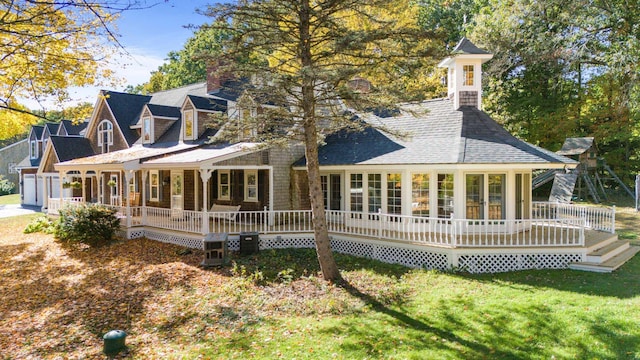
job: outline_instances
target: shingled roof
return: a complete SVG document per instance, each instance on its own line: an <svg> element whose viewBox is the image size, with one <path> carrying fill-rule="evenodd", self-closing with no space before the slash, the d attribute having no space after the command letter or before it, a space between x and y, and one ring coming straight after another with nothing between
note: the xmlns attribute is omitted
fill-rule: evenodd
<svg viewBox="0 0 640 360"><path fill-rule="evenodd" d="M468 39L465 37L463 37L452 51L453 54L491 54L484 50L479 48Z"/></svg>
<svg viewBox="0 0 640 360"><path fill-rule="evenodd" d="M193 95L188 95L188 97L195 107L196 109L210 111L216 111L225 112L227 109L227 102L224 100L214 98L197 96Z"/></svg>
<svg viewBox="0 0 640 360"><path fill-rule="evenodd" d="M66 161L78 158L94 155L94 151L88 138L73 136L69 137L63 136L51 136L50 139L54 150L60 162Z"/></svg>
<svg viewBox="0 0 640 360"><path fill-rule="evenodd" d="M87 127L88 123L83 121L76 124L75 124L70 120L62 120L60 123L60 127L65 129L66 133L71 136L77 136ZM59 134L60 133L60 129L59 128L58 133Z"/></svg>
<svg viewBox="0 0 640 360"><path fill-rule="evenodd" d="M151 96L132 94L103 90L101 95L105 96L107 102L129 146L136 142L139 137L138 133L134 130L130 128L130 125L135 124L144 105L150 101Z"/></svg>
<svg viewBox="0 0 640 360"><path fill-rule="evenodd" d="M379 165L410 164L535 164L541 168L551 164L576 164L574 160L561 156L518 139L513 136L485 113L474 107L463 106L458 110L454 110L449 99L439 99L424 102L417 106L406 106L405 111L411 108L411 112L404 111L398 116L383 118L368 113L360 118L371 125L404 132L406 136L397 137L369 126L363 132L342 131L327 137L326 144L319 149L320 166L337 165ZM295 164L300 167L306 163L304 157Z"/></svg>

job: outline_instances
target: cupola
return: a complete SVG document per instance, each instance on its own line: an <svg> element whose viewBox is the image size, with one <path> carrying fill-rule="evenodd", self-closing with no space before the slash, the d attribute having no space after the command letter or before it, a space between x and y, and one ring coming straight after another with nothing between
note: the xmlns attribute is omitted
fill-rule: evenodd
<svg viewBox="0 0 640 360"><path fill-rule="evenodd" d="M482 97L481 70L482 64L492 58L492 54L475 46L469 39L463 37L453 50L450 56L439 63L438 67L448 68L447 82L448 84L448 98L452 100L454 105L454 109L457 109L461 106L472 106L481 109Z"/></svg>

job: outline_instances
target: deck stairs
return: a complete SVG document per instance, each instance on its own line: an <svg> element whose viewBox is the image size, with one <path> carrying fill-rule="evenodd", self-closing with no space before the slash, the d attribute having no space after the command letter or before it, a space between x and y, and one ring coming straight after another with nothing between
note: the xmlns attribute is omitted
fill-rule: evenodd
<svg viewBox="0 0 640 360"><path fill-rule="evenodd" d="M604 273L611 272L617 269L629 260L640 251L640 247L636 246L630 246L629 241L619 240L616 234L598 232L594 235L592 235L585 239L588 253L584 262L568 264L570 269Z"/></svg>
<svg viewBox="0 0 640 360"><path fill-rule="evenodd" d="M532 189L536 189L549 182L554 180L555 176L555 174L559 172L557 169L553 169L546 171L539 174L532 179Z"/></svg>

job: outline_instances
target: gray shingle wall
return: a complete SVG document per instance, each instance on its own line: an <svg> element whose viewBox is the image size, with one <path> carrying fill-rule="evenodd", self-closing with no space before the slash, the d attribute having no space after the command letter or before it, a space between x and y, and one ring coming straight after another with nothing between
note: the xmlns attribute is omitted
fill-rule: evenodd
<svg viewBox="0 0 640 360"><path fill-rule="evenodd" d="M12 174L9 173L9 164L11 163L18 164L24 159L29 156L29 143L26 139L21 141L0 149L0 174L10 181L17 185L13 191L17 192L19 179L17 172Z"/></svg>

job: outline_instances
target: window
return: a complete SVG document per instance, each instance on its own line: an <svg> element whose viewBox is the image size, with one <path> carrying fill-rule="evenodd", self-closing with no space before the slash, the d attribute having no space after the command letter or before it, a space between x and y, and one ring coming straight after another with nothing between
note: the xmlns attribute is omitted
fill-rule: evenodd
<svg viewBox="0 0 640 360"><path fill-rule="evenodd" d="M363 174L350 174L350 210L356 212L363 212Z"/></svg>
<svg viewBox="0 0 640 360"><path fill-rule="evenodd" d="M113 126L111 122L107 120L103 120L98 127L98 146L100 146L103 154L109 152L109 146L113 144Z"/></svg>
<svg viewBox="0 0 640 360"><path fill-rule="evenodd" d="M151 170L150 173L150 201L159 201L159 174L158 170Z"/></svg>
<svg viewBox="0 0 640 360"><path fill-rule="evenodd" d="M222 200L230 200L230 173L227 169L227 171L218 171L218 198Z"/></svg>
<svg viewBox="0 0 640 360"><path fill-rule="evenodd" d="M8 163L8 173L11 174L17 174L18 172L16 166L17 168L17 163L11 162L12 163Z"/></svg>
<svg viewBox="0 0 640 360"><path fill-rule="evenodd" d="M411 202L412 214L414 216L429 217L429 174L413 174L412 177L412 204Z"/></svg>
<svg viewBox="0 0 640 360"><path fill-rule="evenodd" d="M149 117L144 117L143 120L143 125L142 129L143 133L143 143L152 143L151 124L151 118Z"/></svg>
<svg viewBox="0 0 640 360"><path fill-rule="evenodd" d="M185 110L184 113L184 139L187 140L192 140L197 136L194 136L194 121L193 110Z"/></svg>
<svg viewBox="0 0 640 360"><path fill-rule="evenodd" d="M464 81L463 85L466 86L473 86L474 84L474 65L464 65L463 68L463 81Z"/></svg>
<svg viewBox="0 0 640 360"><path fill-rule="evenodd" d="M387 174L387 212L390 214L402 214L402 195L401 178L401 174Z"/></svg>
<svg viewBox="0 0 640 360"><path fill-rule="evenodd" d="M257 112L255 108L241 108L239 111L239 121L240 131L241 137L246 139L256 135L256 131L254 121L255 123L255 117L257 116Z"/></svg>
<svg viewBox="0 0 640 360"><path fill-rule="evenodd" d="M245 186L245 201L251 201L255 202L258 201L258 177L257 170L245 170L244 174Z"/></svg>
<svg viewBox="0 0 640 360"><path fill-rule="evenodd" d="M438 217L443 218L450 218L453 216L454 204L454 174L437 174L438 188Z"/></svg>
<svg viewBox="0 0 640 360"><path fill-rule="evenodd" d="M369 213L374 214L378 213L382 206L382 185L381 174L368 174L368 203Z"/></svg>
<svg viewBox="0 0 640 360"><path fill-rule="evenodd" d="M37 141L34 140L30 142L30 157L31 159L35 159L38 158L38 150Z"/></svg>

